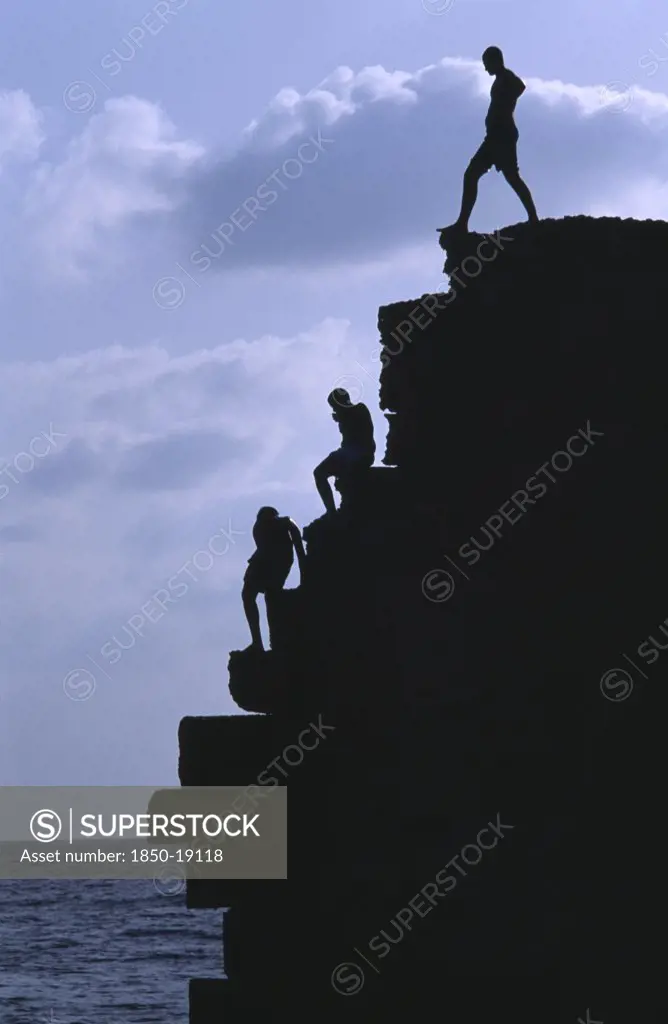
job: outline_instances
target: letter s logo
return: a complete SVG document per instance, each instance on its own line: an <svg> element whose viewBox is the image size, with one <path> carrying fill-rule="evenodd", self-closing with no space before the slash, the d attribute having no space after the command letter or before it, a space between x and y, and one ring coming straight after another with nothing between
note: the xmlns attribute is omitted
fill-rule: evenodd
<svg viewBox="0 0 668 1024"><path fill-rule="evenodd" d="M62 822L59 816L53 811L46 809L42 809L34 814L30 821L30 829L31 833L36 840L42 842L51 842L58 838L62 830Z"/></svg>

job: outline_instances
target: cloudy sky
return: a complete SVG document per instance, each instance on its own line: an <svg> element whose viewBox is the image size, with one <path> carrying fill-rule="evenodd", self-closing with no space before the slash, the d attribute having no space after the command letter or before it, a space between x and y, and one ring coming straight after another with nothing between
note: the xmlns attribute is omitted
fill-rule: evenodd
<svg viewBox="0 0 668 1024"><path fill-rule="evenodd" d="M384 0L224 4L215 0L118 0L102 5L85 0L23 0L5 12L0 40L0 296L2 323L0 405L0 784L174 784L176 780L178 722L183 715L233 712L227 689L227 653L249 642L238 595L258 506L271 503L304 525L321 513L310 471L338 441L324 398L338 384L371 405L382 459L386 422L377 407L377 306L439 288L442 258L433 229L457 216L463 167L480 141L490 82L478 62L484 46L497 43L528 88L518 107L520 166L543 217L583 213L662 218L668 213L668 13L658 0L590 0ZM489 231L524 218L519 202L495 173L485 178L471 228Z"/></svg>

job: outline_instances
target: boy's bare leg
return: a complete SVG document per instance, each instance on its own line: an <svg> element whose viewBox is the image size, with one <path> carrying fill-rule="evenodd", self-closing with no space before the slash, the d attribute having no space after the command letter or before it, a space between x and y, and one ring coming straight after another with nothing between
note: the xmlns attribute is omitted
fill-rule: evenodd
<svg viewBox="0 0 668 1024"><path fill-rule="evenodd" d="M250 629L252 646L259 650L263 650L263 644L261 635L259 611L257 604L257 600L258 592L255 587L246 583L242 590L242 601L247 621Z"/></svg>
<svg viewBox="0 0 668 1024"><path fill-rule="evenodd" d="M331 453L314 471L314 476L316 487L325 507L327 513L333 515L336 511L336 506L332 490L329 482L329 478L335 476L339 468L336 453Z"/></svg>
<svg viewBox="0 0 668 1024"><path fill-rule="evenodd" d="M532 196L528 187L521 177L518 172L503 172L505 179L518 196L528 215L529 222L533 223L537 223L539 219Z"/></svg>
<svg viewBox="0 0 668 1024"><path fill-rule="evenodd" d="M485 171L471 163L464 174L460 214L456 221L451 225L436 230L441 231L453 231L467 233L469 220L478 196L478 183Z"/></svg>

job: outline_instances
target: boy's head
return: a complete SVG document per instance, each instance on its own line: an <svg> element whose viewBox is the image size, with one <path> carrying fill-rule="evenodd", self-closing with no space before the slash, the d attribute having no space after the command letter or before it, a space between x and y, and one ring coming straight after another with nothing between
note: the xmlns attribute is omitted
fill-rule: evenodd
<svg viewBox="0 0 668 1024"><path fill-rule="evenodd" d="M346 390L341 388L334 389L328 396L327 401L331 408L336 409L336 408L345 409L350 408L352 404L350 396Z"/></svg>
<svg viewBox="0 0 668 1024"><path fill-rule="evenodd" d="M489 46L484 52L482 56L482 61L486 71L491 75L494 75L504 68L504 60L502 52L497 46Z"/></svg>
<svg viewBox="0 0 668 1024"><path fill-rule="evenodd" d="M257 514L257 522L265 522L279 517L279 513L278 510L272 507L265 506L260 508Z"/></svg>

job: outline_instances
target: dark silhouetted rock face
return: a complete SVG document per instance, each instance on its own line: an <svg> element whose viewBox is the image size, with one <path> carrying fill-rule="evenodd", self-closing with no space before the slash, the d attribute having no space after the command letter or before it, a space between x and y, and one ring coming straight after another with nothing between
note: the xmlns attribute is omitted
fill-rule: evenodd
<svg viewBox="0 0 668 1024"><path fill-rule="evenodd" d="M285 691L286 681L283 671L283 664L273 651L257 651L251 647L241 651L232 651L229 658L230 694L239 707L247 711L257 713L271 713L275 708L279 695Z"/></svg>
<svg viewBox="0 0 668 1024"><path fill-rule="evenodd" d="M571 218L503 229L484 249L474 236L447 263L462 268L451 292L384 307L378 315L383 349L380 398L390 425L384 463L342 494L342 510L333 520L323 516L306 529L308 565L302 587L282 596L270 614L273 653L252 663L239 654L230 663L232 693L244 708L270 714L183 721L180 773L183 784L251 784L270 775L290 790L290 881L190 885L190 905L225 907L227 986L194 986L193 1021L238 1020L250 1009L286 1012L303 1006L329 1020L382 1020L406 999L419 1013L436 999L443 1019L572 1021L639 1019L654 1008L649 940L643 939L646 908L655 901L656 875L638 864L637 844L648 829L647 806L658 807L659 717L653 711L666 669L638 649L651 635L667 646L668 599L664 588L668 494L666 476L667 412L661 373L668 256L668 224ZM625 701L623 683L604 674L617 666L627 670L634 686Z"/></svg>

